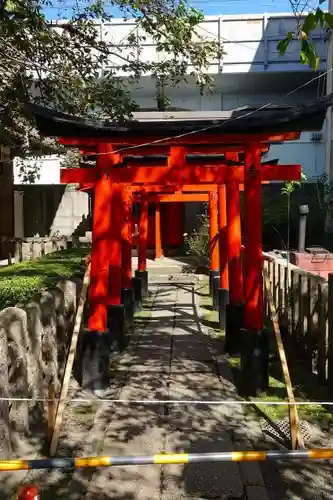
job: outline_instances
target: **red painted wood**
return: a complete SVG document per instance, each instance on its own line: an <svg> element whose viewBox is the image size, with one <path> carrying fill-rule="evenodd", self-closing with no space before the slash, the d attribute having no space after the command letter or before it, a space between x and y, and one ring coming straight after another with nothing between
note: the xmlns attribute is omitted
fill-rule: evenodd
<svg viewBox="0 0 333 500"><path fill-rule="evenodd" d="M110 243L109 241L110 263L110 275L109 284L108 305L121 305L122 271L122 238L124 218L125 217L124 208L124 191L122 185L112 184L112 206L111 211L112 217Z"/></svg>
<svg viewBox="0 0 333 500"><path fill-rule="evenodd" d="M176 168L180 169L184 168L184 167L186 163L186 150L184 147L178 146L174 146L170 148L170 154L168 157L167 164L170 169Z"/></svg>
<svg viewBox="0 0 333 500"><path fill-rule="evenodd" d="M96 145L107 141L114 146L130 146L135 145L156 147L156 153L160 146L171 145L178 145L187 146L190 144L200 144L237 145L240 147L235 151L243 152L247 143L251 141L255 141L259 143L268 143L281 142L289 140L297 140L300 136L300 132L294 132L263 134L225 134L210 132L212 133L201 133L185 134L182 136L167 137L159 135L148 137L142 137L127 135L122 137L112 136L108 138L91 138L61 137L58 139L60 144L79 147Z"/></svg>
<svg viewBox="0 0 333 500"><path fill-rule="evenodd" d="M127 192L124 197L124 221L122 231L122 288L132 288L132 238L133 218L132 199L130 193Z"/></svg>
<svg viewBox="0 0 333 500"><path fill-rule="evenodd" d="M210 269L215 270L219 269L219 256L218 233L218 205L217 192L209 193L209 204L208 208L209 212L209 229L210 251Z"/></svg>
<svg viewBox="0 0 333 500"><path fill-rule="evenodd" d="M240 183L244 182L244 166L230 167L225 165L217 166L197 166L190 164L181 169L167 166L155 168L151 165L136 167L130 167L121 169L115 168L110 173L113 182L129 184L135 183L144 185L153 184L194 184L198 185L211 184L223 184L227 182L235 181ZM260 168L261 180L300 180L301 176L301 165L265 165ZM93 182L92 173L96 169L64 169L61 173L61 183L76 183Z"/></svg>
<svg viewBox="0 0 333 500"><path fill-rule="evenodd" d="M224 289L229 289L228 264L227 236L227 225L226 202L226 189L224 185L218 187L218 236L219 258L220 280L220 287Z"/></svg>
<svg viewBox="0 0 333 500"><path fill-rule="evenodd" d="M163 254L162 250L161 229L161 206L159 202L157 202L155 208L155 258L157 259L161 258Z"/></svg>
<svg viewBox="0 0 333 500"><path fill-rule="evenodd" d="M162 244L166 247L178 247L183 244L184 236L183 238L184 230L184 207L183 203L175 202L177 203L173 203L163 204L162 208L164 212L162 219Z"/></svg>
<svg viewBox="0 0 333 500"><path fill-rule="evenodd" d="M110 177L102 173L105 165L106 154L98 157L97 166L97 171L101 174L95 185L92 236L91 265L91 282L89 292L89 310L88 329L95 331L106 331L107 325L107 301L109 281L109 241L111 233L111 213L112 185ZM108 145L102 144L98 147L100 152L108 152Z"/></svg>
<svg viewBox="0 0 333 500"><path fill-rule="evenodd" d="M227 238L228 250L229 272L229 297L230 303L237 304L242 304L244 300L243 281L241 250L241 224L240 201L239 191L237 183L227 183L226 188L227 224Z"/></svg>
<svg viewBox="0 0 333 500"><path fill-rule="evenodd" d="M146 271L147 267L147 249L148 227L148 203L144 198L140 204L139 228L138 255L138 271Z"/></svg>
<svg viewBox="0 0 333 500"><path fill-rule="evenodd" d="M186 193L164 194L156 194L147 194L146 196L149 203L163 203L180 202L184 203L185 202L208 202L209 197L207 193ZM141 195L134 195L134 201L137 202L141 200Z"/></svg>
<svg viewBox="0 0 333 500"><path fill-rule="evenodd" d="M255 330L260 330L263 326L263 297L262 264L263 260L262 251L262 198L260 176L260 153L256 144L250 146L245 155L245 178L244 201L244 296L245 299L244 324L246 329Z"/></svg>
<svg viewBox="0 0 333 500"><path fill-rule="evenodd" d="M239 151L239 145L221 145L217 144L213 145L203 145L194 143L196 144L190 144L186 146L186 150L187 154L222 154L226 152L230 152ZM123 147L121 153L124 156L129 155L138 156L156 154L157 146L154 146L145 146L137 147L134 149ZM97 144L92 144L88 146L80 146L80 154L88 156L92 155L96 155ZM169 154L172 146L166 145L158 145L158 153L161 154ZM269 144L261 145L261 152L267 152L270 146Z"/></svg>
<svg viewBox="0 0 333 500"><path fill-rule="evenodd" d="M160 195L167 194L193 194L197 193L203 195L217 190L217 184L213 184L193 185L190 184L180 185L175 184L171 185L164 185L155 184L146 186L144 192L150 195L155 193ZM142 190L142 186L134 184L128 185L127 189L132 191L134 195L138 196ZM79 189L83 191L88 191L94 189L94 183L80 183ZM241 182L241 184L237 184L240 192L244 190L244 186ZM269 181L262 181L262 184L269 184Z"/></svg>

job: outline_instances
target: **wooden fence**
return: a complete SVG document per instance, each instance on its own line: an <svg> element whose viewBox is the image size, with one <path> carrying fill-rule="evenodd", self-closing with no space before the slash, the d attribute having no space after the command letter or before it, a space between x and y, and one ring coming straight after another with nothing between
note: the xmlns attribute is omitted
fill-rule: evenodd
<svg viewBox="0 0 333 500"><path fill-rule="evenodd" d="M294 265L288 265L283 261L265 253L264 269L266 269L271 286L272 293L285 345L296 346L298 354L302 357L306 364L308 369L319 377L321 381L327 382L333 389L333 274L329 275L328 282L323 278L302 270ZM268 314L268 306L267 299L265 296L264 305Z"/></svg>

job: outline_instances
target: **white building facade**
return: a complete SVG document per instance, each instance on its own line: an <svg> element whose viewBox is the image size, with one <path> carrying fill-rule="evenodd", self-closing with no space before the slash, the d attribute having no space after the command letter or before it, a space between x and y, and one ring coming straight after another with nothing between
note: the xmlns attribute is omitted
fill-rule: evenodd
<svg viewBox="0 0 333 500"><path fill-rule="evenodd" d="M292 42L285 55L281 56L276 46L288 33L296 30L296 18L290 14L266 14L268 15L207 16L199 28L200 33L208 39L219 41L223 47L225 54L221 60L212 60L209 71L214 80L214 88L210 94L200 95L193 78L189 75L187 84L181 84L174 88L168 87L164 91L173 109L197 111L207 111L226 110L246 106L263 106L269 104L297 104L313 100L325 94L326 86L325 80L327 44L320 30L312 35L318 54L321 58L320 72L314 72L308 67L300 63L299 55L300 49L298 40ZM322 133L302 133L300 140L272 146L264 161L278 158L280 163L301 164L304 172L309 180L316 178L324 173L325 147L324 128ZM101 69L101 77L111 68L118 68L119 76L126 79L127 75L122 72L123 58L130 55L130 49L123 43L129 33L143 34L134 22L113 19L111 23L96 24L96 29L103 40L117 47L121 58L112 55L108 64ZM145 75L135 88L131 88L133 97L142 110L156 110L156 80L152 75ZM50 156L39 159L39 177L36 184L59 186L60 181L61 157ZM166 56L156 51L156 44L147 37L137 54L137 58L152 61ZM49 230L64 232L62 218L68 216L65 208L54 220ZM14 183L18 191L23 182L19 174L19 164L14 163ZM85 204L84 213L88 212L88 197L86 201L80 200L80 211ZM76 223L77 213L72 223L68 225L68 231L72 232ZM20 218L26 219L22 209ZM18 226L26 227L26 221Z"/></svg>
<svg viewBox="0 0 333 500"><path fill-rule="evenodd" d="M276 45L290 31L294 31L296 27L296 18L291 14L263 14L265 15L207 16L197 31L208 39L218 41L223 47L225 54L221 60L212 60L209 72L213 77L215 86L211 94L200 95L193 79L189 78L188 84L181 84L175 88L166 88L165 95L170 99L172 108L180 108L184 110L225 110L245 106L261 106L269 103L276 104L295 104L312 100L325 94L325 78L299 62L299 41L292 42L285 55L280 55ZM302 164L304 172L309 180L323 173L324 163L324 133L318 134L304 133L299 141L272 147L266 159L279 158L281 162ZM134 22L113 19L111 23L96 24L99 35L104 41L121 48L121 56L126 57L129 50L123 42L127 35L134 32L139 36L143 34ZM156 109L156 88L154 76L143 76L140 82L133 90L133 96L141 109ZM40 176L36 183L43 184L56 184L60 178L60 159L53 157L49 157L40 162ZM164 57L162 53L157 53L155 42L147 37L137 54L138 58L151 61ZM326 70L327 44L321 31L313 33L313 40L316 45L316 49L321 58L321 72ZM124 61L115 55L110 57L109 66L101 67L101 77L110 67L119 68L119 76L126 77L120 68ZM19 167L15 167L15 184L23 183L18 174Z"/></svg>

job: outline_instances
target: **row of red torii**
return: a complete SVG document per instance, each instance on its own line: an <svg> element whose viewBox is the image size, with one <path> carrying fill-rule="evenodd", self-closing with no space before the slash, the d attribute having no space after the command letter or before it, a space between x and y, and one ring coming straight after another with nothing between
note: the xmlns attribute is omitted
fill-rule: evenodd
<svg viewBox="0 0 333 500"><path fill-rule="evenodd" d="M226 345L228 352L241 349L242 375L244 391L249 394L268 388L268 339L263 327L262 236L262 207L261 184L274 181L296 181L301 179L301 165L273 165L261 163L261 153L268 150L269 144L299 138L299 131L274 134L216 134L188 136L183 139L160 140L156 145L140 146L139 138L126 139L126 145L112 139L96 138L89 139L64 137L58 140L64 145L80 147L82 154L95 153L97 167L64 169L61 174L61 183L78 183L82 189L94 189L94 196L88 330L91 342L93 336L103 339L104 367L108 364L108 353L110 341L104 333L111 330L117 336L123 327L125 315L124 306L132 301L127 299L133 296L132 259L132 201L140 201L137 280L143 284L143 293L147 290L147 268L148 200L163 201L163 195L181 193L201 201L203 194L209 194L209 206L211 253L211 278L219 274L220 319L226 315L227 320ZM123 164L124 155L131 154L133 146L136 154L151 154L165 152L167 156L167 164L156 165L140 162ZM209 154L224 153L224 161L209 158L188 162L187 157L188 151L199 153L201 148L206 152L209 144ZM240 189L244 189L244 228L243 232L244 250L242 264ZM159 209L156 213L157 232L157 254L160 254ZM86 367L81 370L90 381L97 374ZM262 363L257 362L255 352L261 352ZM100 359L98 373L104 372ZM244 154L243 162L238 158ZM181 199L175 195L175 201ZM213 244L218 238L218 245Z"/></svg>

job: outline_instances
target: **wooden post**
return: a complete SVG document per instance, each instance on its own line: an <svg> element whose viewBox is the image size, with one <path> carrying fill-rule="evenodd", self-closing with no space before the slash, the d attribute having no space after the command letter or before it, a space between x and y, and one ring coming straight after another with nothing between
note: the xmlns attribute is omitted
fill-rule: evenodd
<svg viewBox="0 0 333 500"><path fill-rule="evenodd" d="M132 288L132 199L131 195L128 191L124 193L124 221L122 229L122 289L128 289Z"/></svg>
<svg viewBox="0 0 333 500"><path fill-rule="evenodd" d="M227 224L226 201L226 189L224 185L220 185L218 189L218 240L219 244L218 249L219 260L220 278L220 288L227 290L229 289L228 268L228 256L227 233Z"/></svg>
<svg viewBox="0 0 333 500"><path fill-rule="evenodd" d="M146 298L148 295L148 283L147 260L147 250L148 228L148 202L146 197L143 193L142 196L140 206L139 224L138 253L138 268L135 272L135 277L140 280L141 294L142 298Z"/></svg>
<svg viewBox="0 0 333 500"><path fill-rule="evenodd" d="M140 204L139 229L139 241L138 264L138 271L146 271L147 267L147 249L148 227L148 204L147 199L143 198Z"/></svg>
<svg viewBox="0 0 333 500"><path fill-rule="evenodd" d="M244 178L244 239L245 243L244 258L244 290L245 300L244 323L246 329L253 330L261 330L263 326L263 308L262 263L263 259L262 250L262 195L260 172L260 148L256 145L250 145L246 150L245 155Z"/></svg>
<svg viewBox="0 0 333 500"><path fill-rule="evenodd" d="M325 295L324 284L319 282L318 287L318 374L320 381L325 382L327 381L327 363L328 341L328 331L327 310L328 301L327 292Z"/></svg>
<svg viewBox="0 0 333 500"><path fill-rule="evenodd" d="M242 304L244 300L243 281L241 247L241 228L240 203L239 186L235 182L226 183L226 197L227 219L227 245L229 269L229 299L231 304Z"/></svg>
<svg viewBox="0 0 333 500"><path fill-rule="evenodd" d="M124 194L122 185L116 184L112 184L112 221L109 242L110 268L109 290L108 301L108 305L117 306L121 304L122 270L122 240L124 217Z"/></svg>
<svg viewBox="0 0 333 500"><path fill-rule="evenodd" d="M333 308L330 306L333 302L333 273L330 273L328 277L328 324L327 357L327 372L328 382L331 394L333 390Z"/></svg>
<svg viewBox="0 0 333 500"><path fill-rule="evenodd" d="M161 232L161 206L160 202L156 202L155 211L155 259L160 259L163 255L162 251Z"/></svg>
<svg viewBox="0 0 333 500"><path fill-rule="evenodd" d="M269 387L269 340L267 330L263 329L263 291L262 270L263 266L262 243L262 212L260 158L260 148L255 144L251 144L246 148L245 155L244 178L244 241L245 245L244 252L244 328L241 333L240 349L241 353L241 375L242 393L247 396L254 396Z"/></svg>
<svg viewBox="0 0 333 500"><path fill-rule="evenodd" d="M100 172L100 176L95 185L93 218L92 237L91 266L91 284L89 292L89 312L88 329L94 331L105 332L107 327L107 300L109 284L109 240L111 229L111 210L112 188L111 178L103 170L107 165L107 152L112 148L107 144L100 144L98 147L97 168Z"/></svg>
<svg viewBox="0 0 333 500"><path fill-rule="evenodd" d="M219 249L217 240L218 236L218 213L217 192L215 191L209 193L209 230L210 252L210 270L214 271L219 269Z"/></svg>

